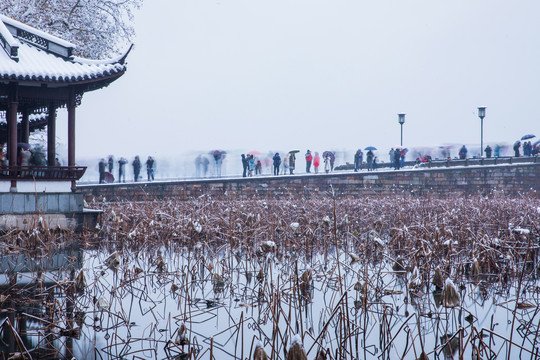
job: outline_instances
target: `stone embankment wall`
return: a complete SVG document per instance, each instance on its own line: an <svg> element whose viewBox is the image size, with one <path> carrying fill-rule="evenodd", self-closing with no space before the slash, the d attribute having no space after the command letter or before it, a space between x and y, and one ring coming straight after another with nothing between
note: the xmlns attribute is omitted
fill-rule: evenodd
<svg viewBox="0 0 540 360"><path fill-rule="evenodd" d="M533 192L540 195L540 163L529 164L472 166L455 168L440 168L366 172L337 172L329 174L281 176L277 177L265 176L246 178L207 179L199 180L140 183L89 185L78 186L76 191L81 192L87 201L104 197L109 201L124 200L139 201L171 198L190 199L206 195L216 198L275 198L327 196L332 192L338 197L349 196L358 197L366 195L411 194L419 196L426 195L440 197L479 194L487 195L496 192L501 192L511 195Z"/></svg>

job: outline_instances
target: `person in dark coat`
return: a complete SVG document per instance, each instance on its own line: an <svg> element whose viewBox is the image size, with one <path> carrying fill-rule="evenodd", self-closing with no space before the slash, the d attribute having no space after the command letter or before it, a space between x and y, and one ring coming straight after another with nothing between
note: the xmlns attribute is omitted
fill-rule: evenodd
<svg viewBox="0 0 540 360"><path fill-rule="evenodd" d="M513 149L515 153L515 157L519 157L520 155L520 151L521 143L520 141L516 141L518 142L514 143Z"/></svg>
<svg viewBox="0 0 540 360"><path fill-rule="evenodd" d="M295 163L296 157L294 152L290 152L289 155L289 167L290 175L293 175L294 173L295 167Z"/></svg>
<svg viewBox="0 0 540 360"><path fill-rule="evenodd" d="M393 152L394 156L394 170L398 170L400 169L401 157L401 150L399 149L397 149Z"/></svg>
<svg viewBox="0 0 540 360"><path fill-rule="evenodd" d="M108 170L112 175L114 164L114 159L112 155L109 155L108 160Z"/></svg>
<svg viewBox="0 0 540 360"><path fill-rule="evenodd" d="M281 158L279 154L280 153L275 153L275 155L273 157L274 177L275 176L279 175L279 171L281 164Z"/></svg>
<svg viewBox="0 0 540 360"><path fill-rule="evenodd" d="M354 154L354 172L357 172L360 167L360 150L356 150L358 151Z"/></svg>
<svg viewBox="0 0 540 360"><path fill-rule="evenodd" d="M133 162L132 163L134 175L134 181L137 182L139 178L141 166L141 162L140 161L139 156L135 156L135 158Z"/></svg>
<svg viewBox="0 0 540 360"><path fill-rule="evenodd" d="M104 158L100 159L98 166L99 172L99 182L100 184L105 183L105 178L106 164Z"/></svg>
<svg viewBox="0 0 540 360"><path fill-rule="evenodd" d="M488 144L484 150L486 154L487 159L488 158L491 158L492 154L492 149Z"/></svg>
<svg viewBox="0 0 540 360"><path fill-rule="evenodd" d="M368 170L369 171L373 171L374 154L373 153L371 150L369 150L366 155Z"/></svg>
<svg viewBox="0 0 540 360"><path fill-rule="evenodd" d="M153 181L154 179L154 167L155 163L154 159L150 156L149 156L146 162L147 172L148 181Z"/></svg>
<svg viewBox="0 0 540 360"><path fill-rule="evenodd" d="M243 175L241 176L245 177L247 176L248 164L248 160L245 156L245 154L241 154L242 163L243 169Z"/></svg>
<svg viewBox="0 0 540 360"><path fill-rule="evenodd" d="M467 157L468 150L467 149L465 146L466 145L463 145L459 152L459 159L466 159Z"/></svg>
<svg viewBox="0 0 540 360"><path fill-rule="evenodd" d="M532 146L531 142L527 142L526 140L523 145L523 152L524 156L528 156L527 157L531 155Z"/></svg>

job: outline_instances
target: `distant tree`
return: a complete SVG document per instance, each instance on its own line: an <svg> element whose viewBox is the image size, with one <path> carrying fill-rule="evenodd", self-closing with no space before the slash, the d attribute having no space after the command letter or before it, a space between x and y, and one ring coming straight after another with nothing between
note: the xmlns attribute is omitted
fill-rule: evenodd
<svg viewBox="0 0 540 360"><path fill-rule="evenodd" d="M0 5L0 13L26 24L71 42L77 46L76 55L87 58L100 59L108 58L125 50L135 35L133 27L133 11L140 8L143 0L1 0Z"/></svg>

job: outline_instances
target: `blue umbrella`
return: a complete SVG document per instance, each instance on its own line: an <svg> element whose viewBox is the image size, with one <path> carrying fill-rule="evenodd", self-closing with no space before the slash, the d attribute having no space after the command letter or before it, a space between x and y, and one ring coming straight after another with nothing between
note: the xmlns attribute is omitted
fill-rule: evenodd
<svg viewBox="0 0 540 360"><path fill-rule="evenodd" d="M372 150L377 150L377 148L373 146L369 146L364 149L366 150L371 150L374 151Z"/></svg>
<svg viewBox="0 0 540 360"><path fill-rule="evenodd" d="M540 145L540 140L537 141L533 144L532 145L533 147L539 145Z"/></svg>
<svg viewBox="0 0 540 360"><path fill-rule="evenodd" d="M528 134L523 136L522 136L521 140L526 140L536 137L536 136L532 134Z"/></svg>

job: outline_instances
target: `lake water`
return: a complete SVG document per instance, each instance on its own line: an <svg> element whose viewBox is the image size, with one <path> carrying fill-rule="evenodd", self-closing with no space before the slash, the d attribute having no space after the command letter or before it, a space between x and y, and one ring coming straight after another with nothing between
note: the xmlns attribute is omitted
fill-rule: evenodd
<svg viewBox="0 0 540 360"><path fill-rule="evenodd" d="M359 254L361 261L353 261L350 254L357 248L350 244L324 250L311 247L301 253L295 248L262 249L257 254L240 247L231 251L228 245L212 248L197 242L192 249L174 246L118 249L117 257L112 249L72 247L44 257L25 255L9 255L2 258L0 279L2 339L1 349L5 354L28 351L41 358L112 359L188 359L251 359L255 342L260 341L267 353L275 359L283 359L294 335L299 333L309 359L314 359L319 349L325 349L331 359L367 359L418 358L423 349L430 359L458 358L460 349L464 349L464 358L472 358L476 352L483 358L538 358L539 286L533 261L525 265L501 259L501 264L524 270L523 276L507 277L503 269L490 275L471 276L469 271L448 267L460 297L459 306L452 308L441 307L441 294L431 282L434 269L421 273L417 287L413 283L411 270L405 276L392 270L397 254L372 246L369 254ZM81 271L87 285L82 285Z"/></svg>

